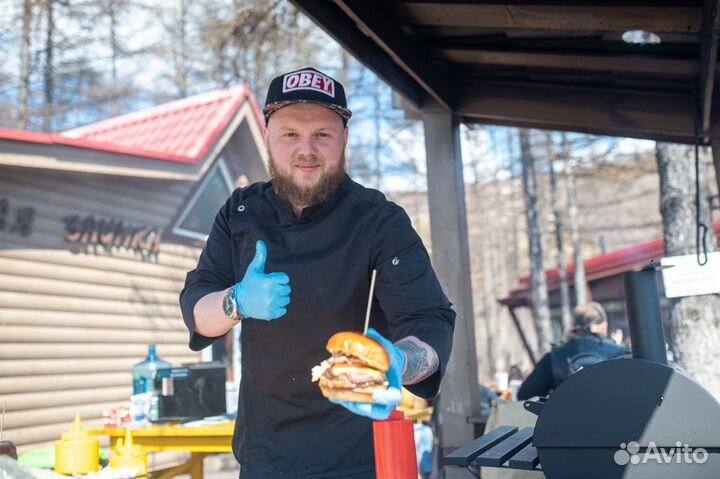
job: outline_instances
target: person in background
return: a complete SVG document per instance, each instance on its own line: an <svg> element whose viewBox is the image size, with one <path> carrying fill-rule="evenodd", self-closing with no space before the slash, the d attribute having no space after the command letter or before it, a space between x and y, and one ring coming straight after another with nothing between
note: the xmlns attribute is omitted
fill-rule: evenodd
<svg viewBox="0 0 720 479"><path fill-rule="evenodd" d="M571 328L566 334L566 342L555 348L543 357L532 372L525 380L518 391L517 396L518 400L524 400L536 396L546 396L559 386L567 377L585 367L610 359L630 354L629 348L617 344L607 338L608 332L608 324L606 312L598 302L590 302L576 307L573 313L573 323Z"/></svg>
<svg viewBox="0 0 720 479"><path fill-rule="evenodd" d="M522 380L524 376L521 367L517 364L513 364L510 368L509 375L509 379L510 381L517 380Z"/></svg>

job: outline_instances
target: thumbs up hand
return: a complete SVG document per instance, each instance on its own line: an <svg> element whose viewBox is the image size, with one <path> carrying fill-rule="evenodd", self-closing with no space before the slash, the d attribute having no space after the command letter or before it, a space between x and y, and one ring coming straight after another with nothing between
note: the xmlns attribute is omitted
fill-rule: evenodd
<svg viewBox="0 0 720 479"><path fill-rule="evenodd" d="M235 285L233 293L241 314L246 318L251 318L263 320L275 320L286 314L286 307L290 302L290 295L291 289L288 275L284 273L265 273L265 268L267 256L267 247L263 241L256 241L256 253L246 272L242 281Z"/></svg>

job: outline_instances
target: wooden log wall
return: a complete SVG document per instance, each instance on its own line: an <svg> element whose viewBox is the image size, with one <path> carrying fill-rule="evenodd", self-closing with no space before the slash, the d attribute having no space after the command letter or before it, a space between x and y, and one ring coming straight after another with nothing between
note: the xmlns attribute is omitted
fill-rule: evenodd
<svg viewBox="0 0 720 479"><path fill-rule="evenodd" d="M155 343L160 356L174 364L197 361L200 357L187 348L187 334L180 315L178 298L186 273L195 266L199 249L162 240L158 255L148 255L129 248L82 245L66 242L64 216L75 215L121 220L127 224L165 228L192 188L190 183L4 167L0 171L0 200L7 199L6 223L0 226L0 402L6 405L3 439L14 441L21 451L59 438L61 433L69 428L75 413L80 413L87 427L100 427L103 409L127 405L132 390L130 368L146 356L148 344ZM26 207L35 208L31 234L26 236L11 230L17 210Z"/></svg>

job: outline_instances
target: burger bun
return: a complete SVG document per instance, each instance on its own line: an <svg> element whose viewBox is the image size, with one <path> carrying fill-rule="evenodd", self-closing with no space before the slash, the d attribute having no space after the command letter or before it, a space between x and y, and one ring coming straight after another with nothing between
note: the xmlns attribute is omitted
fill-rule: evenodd
<svg viewBox="0 0 720 479"><path fill-rule="evenodd" d="M335 334L328 340L326 348L331 354L338 354L355 357L371 367L379 370L385 372L389 371L390 363L388 354L385 349L379 342L360 333L349 331L343 331Z"/></svg>

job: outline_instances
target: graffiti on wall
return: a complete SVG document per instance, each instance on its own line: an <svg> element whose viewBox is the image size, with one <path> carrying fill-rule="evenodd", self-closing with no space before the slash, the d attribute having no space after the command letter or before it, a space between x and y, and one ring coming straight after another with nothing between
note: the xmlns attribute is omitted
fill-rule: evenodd
<svg viewBox="0 0 720 479"><path fill-rule="evenodd" d="M6 198L0 198L0 231L5 231L27 237L31 235L35 216L35 208L31 207L21 207L11 210L10 201Z"/></svg>
<svg viewBox="0 0 720 479"><path fill-rule="evenodd" d="M131 249L145 254L158 254L161 236L161 229L154 227L130 224L114 218L97 218L93 215L70 215L63 218L65 225L65 241L72 243L103 246L107 249L115 247Z"/></svg>

